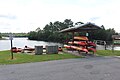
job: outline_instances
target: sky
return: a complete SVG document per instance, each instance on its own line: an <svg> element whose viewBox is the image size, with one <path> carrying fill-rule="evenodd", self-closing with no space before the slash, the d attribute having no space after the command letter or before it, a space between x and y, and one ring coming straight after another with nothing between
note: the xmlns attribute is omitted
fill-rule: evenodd
<svg viewBox="0 0 120 80"><path fill-rule="evenodd" d="M120 8L120 0L0 0L0 32L4 33L5 32L19 33L20 32L28 32L36 30L39 26L42 30L46 24L49 24L49 22L53 22L58 21L62 22L66 19L71 19L74 23L80 21L85 23L89 22L94 23L99 26L104 25L104 26L107 30L109 28L113 28L117 31L116 32L120 33Z"/></svg>

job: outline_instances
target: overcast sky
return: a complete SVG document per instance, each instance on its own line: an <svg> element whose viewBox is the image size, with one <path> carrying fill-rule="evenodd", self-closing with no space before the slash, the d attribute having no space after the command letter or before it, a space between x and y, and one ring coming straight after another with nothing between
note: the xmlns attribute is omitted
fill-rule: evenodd
<svg viewBox="0 0 120 80"><path fill-rule="evenodd" d="M47 24L50 22L60 21L62 22L66 19L70 19L74 22L76 22L80 21L86 23L86 22L90 22L94 23L99 26L104 25L106 29L110 28L114 28L117 32L120 32L120 8L120 0L0 0L0 32L27 32L35 30L38 27L42 28L41 29Z"/></svg>

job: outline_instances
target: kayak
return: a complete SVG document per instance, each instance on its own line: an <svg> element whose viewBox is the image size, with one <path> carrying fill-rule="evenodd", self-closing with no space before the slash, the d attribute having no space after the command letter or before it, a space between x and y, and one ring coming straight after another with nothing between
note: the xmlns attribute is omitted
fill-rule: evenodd
<svg viewBox="0 0 120 80"><path fill-rule="evenodd" d="M87 43L82 41L76 41L72 42L67 42L70 44L77 44L83 46L87 45Z"/></svg>
<svg viewBox="0 0 120 80"><path fill-rule="evenodd" d="M10 50L15 53L20 52L22 52L22 50L23 49L14 47Z"/></svg>
<svg viewBox="0 0 120 80"><path fill-rule="evenodd" d="M34 48L25 48L22 50L34 51L36 49Z"/></svg>
<svg viewBox="0 0 120 80"><path fill-rule="evenodd" d="M88 50L86 48L74 46L64 45L65 48L70 49L74 49L80 51L87 52L88 54Z"/></svg>
<svg viewBox="0 0 120 80"><path fill-rule="evenodd" d="M58 51L63 51L61 47L60 48L59 46Z"/></svg>
<svg viewBox="0 0 120 80"><path fill-rule="evenodd" d="M91 51L95 53L96 51L96 49L94 48L88 48L88 51Z"/></svg>
<svg viewBox="0 0 120 80"><path fill-rule="evenodd" d="M76 40L81 40L88 41L88 38L84 36L77 36L73 38Z"/></svg>
<svg viewBox="0 0 120 80"><path fill-rule="evenodd" d="M88 50L86 48L74 46L71 46L71 48L81 51L89 53L88 52Z"/></svg>
<svg viewBox="0 0 120 80"><path fill-rule="evenodd" d="M71 49L71 46L65 45L64 46L65 48L70 49Z"/></svg>
<svg viewBox="0 0 120 80"><path fill-rule="evenodd" d="M92 46L96 47L96 44L92 42L88 42L88 46Z"/></svg>
<svg viewBox="0 0 120 80"><path fill-rule="evenodd" d="M64 45L64 47L68 49L72 49L80 51L87 52L88 54L89 51L96 52L96 48L95 50L96 44L91 41L89 41L87 37L83 36L76 36L75 38L74 36L74 41L73 42L71 41L67 43L71 45Z"/></svg>

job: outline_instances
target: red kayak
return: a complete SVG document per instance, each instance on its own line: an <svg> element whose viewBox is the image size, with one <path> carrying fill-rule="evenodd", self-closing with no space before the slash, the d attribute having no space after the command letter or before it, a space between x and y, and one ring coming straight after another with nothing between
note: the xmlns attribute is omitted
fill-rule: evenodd
<svg viewBox="0 0 120 80"><path fill-rule="evenodd" d="M15 53L20 52L22 52L22 50L23 49L14 47L10 50Z"/></svg>
<svg viewBox="0 0 120 80"><path fill-rule="evenodd" d="M96 44L92 42L88 42L88 46L92 46L96 47Z"/></svg>
<svg viewBox="0 0 120 80"><path fill-rule="evenodd" d="M96 51L96 49L92 48L88 48L88 51L91 51L95 53Z"/></svg>
<svg viewBox="0 0 120 80"><path fill-rule="evenodd" d="M58 51L63 51L61 47L60 48L59 46Z"/></svg>

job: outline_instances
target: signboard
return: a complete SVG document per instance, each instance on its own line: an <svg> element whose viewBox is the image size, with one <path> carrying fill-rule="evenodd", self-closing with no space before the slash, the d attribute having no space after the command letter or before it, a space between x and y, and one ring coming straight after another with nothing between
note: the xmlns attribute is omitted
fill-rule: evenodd
<svg viewBox="0 0 120 80"><path fill-rule="evenodd" d="M113 41L112 50L114 53L114 47L116 46L120 46L120 35L112 35Z"/></svg>
<svg viewBox="0 0 120 80"><path fill-rule="evenodd" d="M9 36L10 41L11 40L13 40L13 35L11 33Z"/></svg>
<svg viewBox="0 0 120 80"><path fill-rule="evenodd" d="M120 40L114 40L113 44L114 42L114 45L120 45Z"/></svg>
<svg viewBox="0 0 120 80"><path fill-rule="evenodd" d="M87 38L89 35L87 32L86 34Z"/></svg>
<svg viewBox="0 0 120 80"><path fill-rule="evenodd" d="M113 41L113 46L120 46L120 35L112 35Z"/></svg>

